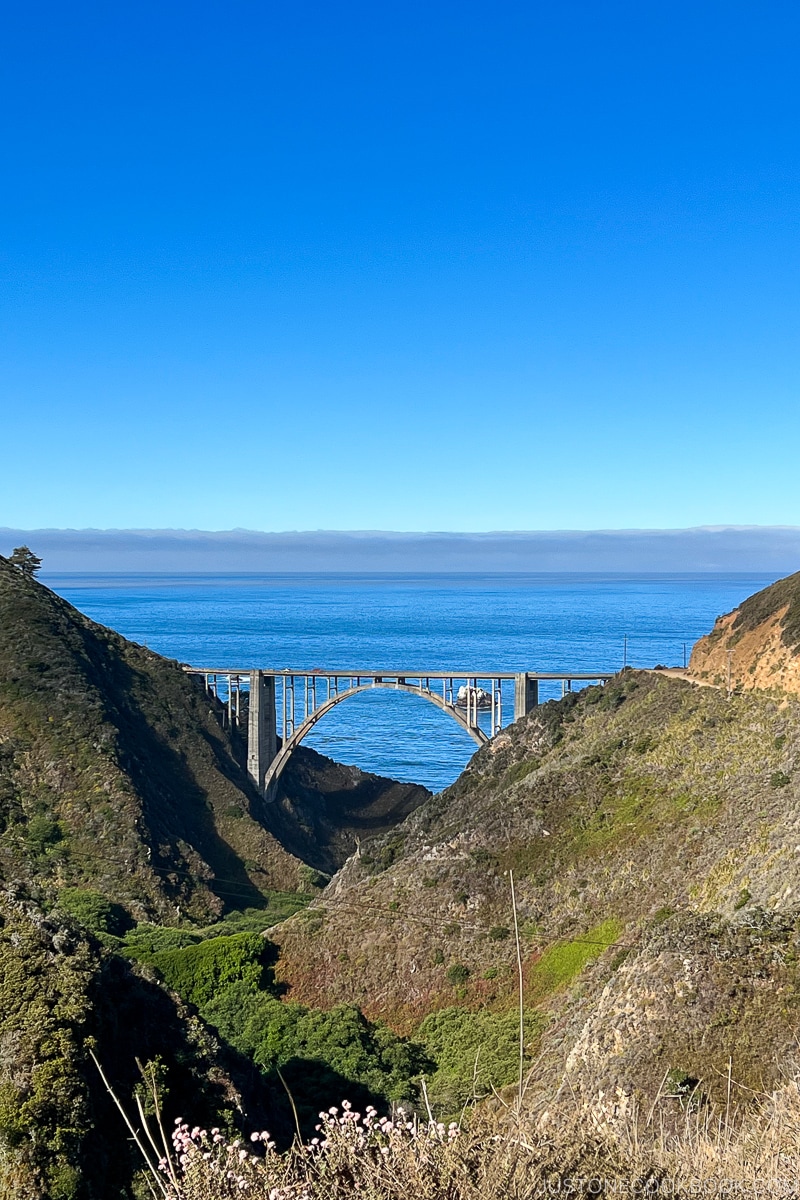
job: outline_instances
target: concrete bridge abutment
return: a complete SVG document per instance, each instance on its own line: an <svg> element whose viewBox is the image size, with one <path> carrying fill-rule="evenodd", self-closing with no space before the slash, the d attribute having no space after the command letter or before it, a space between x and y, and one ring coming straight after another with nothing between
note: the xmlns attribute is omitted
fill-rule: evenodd
<svg viewBox="0 0 800 1200"><path fill-rule="evenodd" d="M514 716L515 721L528 714L539 702L539 680L529 673L518 673L515 677L515 693Z"/></svg>
<svg viewBox="0 0 800 1200"><path fill-rule="evenodd" d="M248 773L258 789L263 793L266 772L277 755L276 679L274 675L269 675L260 670L250 671L249 711L248 726L248 753L247 757Z"/></svg>

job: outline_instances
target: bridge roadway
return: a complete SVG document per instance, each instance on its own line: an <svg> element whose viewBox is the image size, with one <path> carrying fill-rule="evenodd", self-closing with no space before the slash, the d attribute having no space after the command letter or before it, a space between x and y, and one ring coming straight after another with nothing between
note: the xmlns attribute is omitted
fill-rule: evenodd
<svg viewBox="0 0 800 1200"><path fill-rule="evenodd" d="M238 726L242 719L242 694L248 694L248 771L259 791L269 800L275 796L278 781L293 752L314 725L336 705L357 694L377 688L403 691L422 697L443 710L481 746L503 727L503 682L514 681L514 721L527 714L539 703L539 682L548 681L561 682L563 696L576 683L604 682L613 677L614 672L592 672L400 671L307 671L195 667L185 666L188 674L202 678L207 692L222 701L224 718L230 726ZM489 732L478 723L481 712L488 717ZM463 699L459 701L459 688L463 688Z"/></svg>

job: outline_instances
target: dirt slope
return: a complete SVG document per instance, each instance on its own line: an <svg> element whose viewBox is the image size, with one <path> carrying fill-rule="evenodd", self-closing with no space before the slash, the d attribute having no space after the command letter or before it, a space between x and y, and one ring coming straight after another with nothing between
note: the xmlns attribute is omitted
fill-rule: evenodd
<svg viewBox="0 0 800 1200"><path fill-rule="evenodd" d="M800 572L781 580L747 599L734 611L718 618L711 633L699 640L693 649L689 666L689 673L699 680L746 690L762 689L800 694Z"/></svg>

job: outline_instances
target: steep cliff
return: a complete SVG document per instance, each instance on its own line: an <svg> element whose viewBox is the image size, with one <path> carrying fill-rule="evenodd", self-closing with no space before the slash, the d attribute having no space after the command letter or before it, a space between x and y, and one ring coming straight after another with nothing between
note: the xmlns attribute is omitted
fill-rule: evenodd
<svg viewBox="0 0 800 1200"><path fill-rule="evenodd" d="M277 802L269 810L270 828L279 838L284 846L318 871L331 874L341 867L362 842L391 830L432 795L423 785L400 782L339 763L301 745L294 752L280 780Z"/></svg>
<svg viewBox="0 0 800 1200"><path fill-rule="evenodd" d="M748 598L734 611L718 618L711 633L700 639L693 649L689 666L689 673L699 680L719 686L750 690L758 688L800 694L800 572L781 580Z"/></svg>

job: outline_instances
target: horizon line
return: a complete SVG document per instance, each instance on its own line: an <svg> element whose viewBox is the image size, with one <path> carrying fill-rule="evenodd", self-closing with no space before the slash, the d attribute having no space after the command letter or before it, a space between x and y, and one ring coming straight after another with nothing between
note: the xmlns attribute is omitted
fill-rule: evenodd
<svg viewBox="0 0 800 1200"><path fill-rule="evenodd" d="M380 529L344 529L318 528L272 530L237 527L214 529L186 526L124 526L111 527L89 526L41 526L28 529L11 526L0 526L0 534L9 533L51 534L56 533L161 534L176 533L220 535L227 534L253 534L262 536L337 535L420 537L498 537L552 534L561 536L571 534L625 534L698 533L770 531L800 532L800 525L788 524L711 524L684 526L631 526L615 527L529 528L486 530L450 530L446 529L412 530Z"/></svg>

